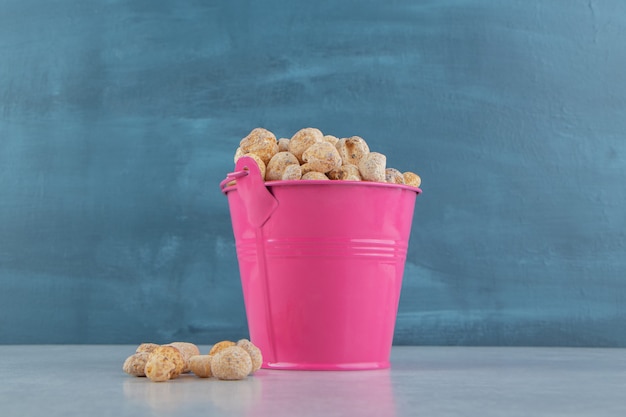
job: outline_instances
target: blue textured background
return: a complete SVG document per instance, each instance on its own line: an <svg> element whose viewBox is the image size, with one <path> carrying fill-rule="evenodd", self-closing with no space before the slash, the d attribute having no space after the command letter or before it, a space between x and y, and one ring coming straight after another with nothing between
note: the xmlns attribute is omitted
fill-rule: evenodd
<svg viewBox="0 0 626 417"><path fill-rule="evenodd" d="M390 165L422 174L424 193L418 200L395 338L397 344L556 345L626 346L626 2L619 0L592 1L490 0L308 1L0 0L0 343L132 343L178 339L205 343L246 334L246 323L226 199L219 192L218 183L232 168L232 156L240 138L259 125L285 137L308 125L337 136L361 135L373 149L387 154Z"/></svg>

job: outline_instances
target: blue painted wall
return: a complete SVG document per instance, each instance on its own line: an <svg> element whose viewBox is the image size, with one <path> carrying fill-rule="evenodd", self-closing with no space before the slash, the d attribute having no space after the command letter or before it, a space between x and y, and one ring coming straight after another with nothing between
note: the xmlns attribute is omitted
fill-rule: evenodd
<svg viewBox="0 0 626 417"><path fill-rule="evenodd" d="M423 178L424 193L418 200L395 338L397 344L626 346L626 1L455 0L429 1L165 1L161 0L89 1L0 0L0 343L132 343L178 339L206 343L247 333L228 208L217 184L232 167L232 156L240 138L259 125L285 137L311 125L336 136L361 135L395 167L416 170Z"/></svg>

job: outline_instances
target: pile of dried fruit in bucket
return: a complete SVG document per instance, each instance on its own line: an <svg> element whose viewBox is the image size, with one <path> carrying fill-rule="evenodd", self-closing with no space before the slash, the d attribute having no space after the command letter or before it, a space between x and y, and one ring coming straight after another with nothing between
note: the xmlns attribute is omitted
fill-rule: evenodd
<svg viewBox="0 0 626 417"><path fill-rule="evenodd" d="M149 343L143 343L138 346L135 353L127 358L123 365L123 371L132 376L145 377L155 382L162 382L177 378L181 374L191 372L201 378L215 377L222 380L238 380L243 379L260 369L263 360L261 350L245 338L235 342L226 340L214 344L206 355L200 354L200 350L195 344L187 342L175 342L164 345Z"/></svg>
<svg viewBox="0 0 626 417"><path fill-rule="evenodd" d="M241 140L234 157L235 164L241 156L248 156L255 160L265 181L284 180L325 180L368 181L408 185L419 188L421 181L420 176L410 171L403 172L386 166L386 156L377 152L371 152L365 140L358 136L343 138L323 134L318 128L305 128L298 131L290 138L281 138L277 140L273 133L263 128L255 128Z"/></svg>

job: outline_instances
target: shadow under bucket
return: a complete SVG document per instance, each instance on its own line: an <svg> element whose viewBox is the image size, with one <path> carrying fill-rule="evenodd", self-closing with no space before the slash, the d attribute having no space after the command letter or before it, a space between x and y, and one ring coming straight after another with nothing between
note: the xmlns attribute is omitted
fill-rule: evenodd
<svg viewBox="0 0 626 417"><path fill-rule="evenodd" d="M325 370L351 370L388 368L403 275L416 197L422 190L410 186L370 182L334 181L263 181L258 167L252 158L242 157L237 162L235 170L220 185L228 200L236 246L244 300L251 341L262 350L264 358L263 367L273 369ZM228 185L235 178L236 185Z"/></svg>

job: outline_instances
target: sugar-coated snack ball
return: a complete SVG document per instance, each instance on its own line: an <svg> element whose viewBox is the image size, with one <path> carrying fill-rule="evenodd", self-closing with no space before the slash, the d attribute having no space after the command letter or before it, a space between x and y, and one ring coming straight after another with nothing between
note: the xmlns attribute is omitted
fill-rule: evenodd
<svg viewBox="0 0 626 417"><path fill-rule="evenodd" d="M195 355L189 358L189 362L190 370L197 376L201 378L208 378L212 377L211 367L211 363L213 356L209 355Z"/></svg>
<svg viewBox="0 0 626 417"><path fill-rule="evenodd" d="M248 339L242 339L237 342L237 346L243 348L250 356L252 363L252 367L250 373L251 374L255 372L261 368L263 362L263 358L261 350L256 346Z"/></svg>
<svg viewBox="0 0 626 417"><path fill-rule="evenodd" d="M340 139L332 135L325 135L318 129L309 127L299 130L290 138L281 138L277 140L273 133L266 129L256 128L241 140L234 157L235 163L243 154L254 158L257 163L265 181L288 180L323 180L366 181L396 184L406 184L418 188L421 183L420 177L412 172L402 172L393 168L386 168L386 155L376 152L371 152L368 143L360 136L345 137ZM236 184L234 179L227 186ZM295 156L296 160L289 156L285 153Z"/></svg>
<svg viewBox="0 0 626 417"><path fill-rule="evenodd" d="M199 355L199 350L195 344L187 342L175 342L164 345L148 343L141 344L135 353L125 360L123 366L123 371L130 375L139 377L146 376L153 382L161 382L177 378L183 371L185 365L197 376L201 378L209 378L213 376L226 380L244 379L262 367L263 359L260 349L247 339L241 339L236 342L225 340L214 344L211 350L215 354Z"/></svg>
<svg viewBox="0 0 626 417"><path fill-rule="evenodd" d="M300 180L302 176L302 169L300 165L294 164L286 167L284 171L281 179L284 180Z"/></svg>
<svg viewBox="0 0 626 417"><path fill-rule="evenodd" d="M136 353L143 352L148 352L148 353L152 351L156 348L160 346L159 344L151 343L143 343L139 345L136 350Z"/></svg>
<svg viewBox="0 0 626 417"><path fill-rule="evenodd" d="M282 138L278 139L279 152L284 152L289 151L289 145L290 139L286 138Z"/></svg>
<svg viewBox="0 0 626 417"><path fill-rule="evenodd" d="M267 165L272 156L278 153L278 144L276 138L272 132L262 128L255 128L244 138L240 142L241 151L245 154L253 153L259 156L263 162Z"/></svg>
<svg viewBox="0 0 626 417"><path fill-rule="evenodd" d="M199 348L195 344L188 342L172 342L166 346L172 346L178 349L181 353L183 357L185 362L185 366L183 372L185 373L190 371L189 364L189 357L200 354Z"/></svg>
<svg viewBox="0 0 626 417"><path fill-rule="evenodd" d="M159 346L149 353L149 356L145 366L145 375L152 381L157 382L161 382L176 378L183 372L185 365L185 361L180 351L176 348L172 346Z"/></svg>
<svg viewBox="0 0 626 417"><path fill-rule="evenodd" d="M268 181L277 180L281 180L284 172L287 167L291 165L299 165L299 161L297 157L290 152L279 152L271 158L267 166L265 178Z"/></svg>
<svg viewBox="0 0 626 417"><path fill-rule="evenodd" d="M234 346L237 344L233 341L228 340L224 340L214 344L211 348L209 352L209 355L214 355L225 348Z"/></svg>
<svg viewBox="0 0 626 417"><path fill-rule="evenodd" d="M211 371L214 376L222 380L237 380L246 378L250 373L252 369L252 359L246 350L241 347L235 345L235 346L226 347L215 354L211 360Z"/></svg>
<svg viewBox="0 0 626 417"><path fill-rule="evenodd" d="M331 143L333 146L337 146L336 145L339 140L338 138L332 135L326 135L323 137L324 141Z"/></svg>
<svg viewBox="0 0 626 417"><path fill-rule="evenodd" d="M354 165L350 164L345 164L340 167L327 173L327 176L332 180L355 181L361 181L362 179L358 167Z"/></svg>
<svg viewBox="0 0 626 417"><path fill-rule="evenodd" d="M145 366L149 356L149 353L153 351L153 350L161 345L153 343L141 343L136 349L135 353L127 358L124 363L122 368L124 372L132 376L145 377Z"/></svg>
<svg viewBox="0 0 626 417"><path fill-rule="evenodd" d="M252 153L245 155L252 158L256 163L259 169L262 178L265 179L266 173L266 165L265 163L260 157L253 153Z"/></svg>
<svg viewBox="0 0 626 417"><path fill-rule="evenodd" d="M358 165L359 171L364 181L385 182L386 158L383 154L376 152L370 152L362 157Z"/></svg>
<svg viewBox="0 0 626 417"><path fill-rule="evenodd" d="M403 175L405 183L406 184L415 187L419 187L421 184L421 178L416 174L412 172L404 172Z"/></svg>
<svg viewBox="0 0 626 417"><path fill-rule="evenodd" d="M288 148L290 152L294 154L302 164L304 162L302 159L302 155L307 148L316 143L322 142L324 137L322 133L319 129L313 128L304 128L295 133L290 140Z"/></svg>
<svg viewBox="0 0 626 417"><path fill-rule="evenodd" d="M324 142L315 143L304 151L302 155L302 160L310 165L313 170L318 172L325 173L340 167L342 164L342 160L335 146L328 142L322 141Z"/></svg>
<svg viewBox="0 0 626 417"><path fill-rule="evenodd" d="M258 127L253 129L252 129L248 135L240 140L240 146L245 154L246 153L252 152L256 149L262 148L268 143L277 143L277 139L273 133L265 128Z"/></svg>
<svg viewBox="0 0 626 417"><path fill-rule="evenodd" d="M386 168L385 173L385 179L387 183L400 184L405 184L405 182L403 174L398 170L394 168Z"/></svg>
<svg viewBox="0 0 626 417"><path fill-rule="evenodd" d="M310 171L303 175L302 175L301 179L304 180L329 180L329 178L323 173L315 171Z"/></svg>
<svg viewBox="0 0 626 417"><path fill-rule="evenodd" d="M123 371L128 374L133 376L142 377L146 377L145 371L145 367L149 356L149 352L142 351L144 352L137 352L130 356L126 359L123 365Z"/></svg>
<svg viewBox="0 0 626 417"><path fill-rule="evenodd" d="M308 163L305 163L300 165L301 169L301 172L302 176L303 176L309 172L315 171L312 165Z"/></svg>
<svg viewBox="0 0 626 417"><path fill-rule="evenodd" d="M350 164L358 166L361 159L370 152L369 146L367 144L364 139L358 136L351 136L353 137L339 139L336 145L336 147L344 164Z"/></svg>

